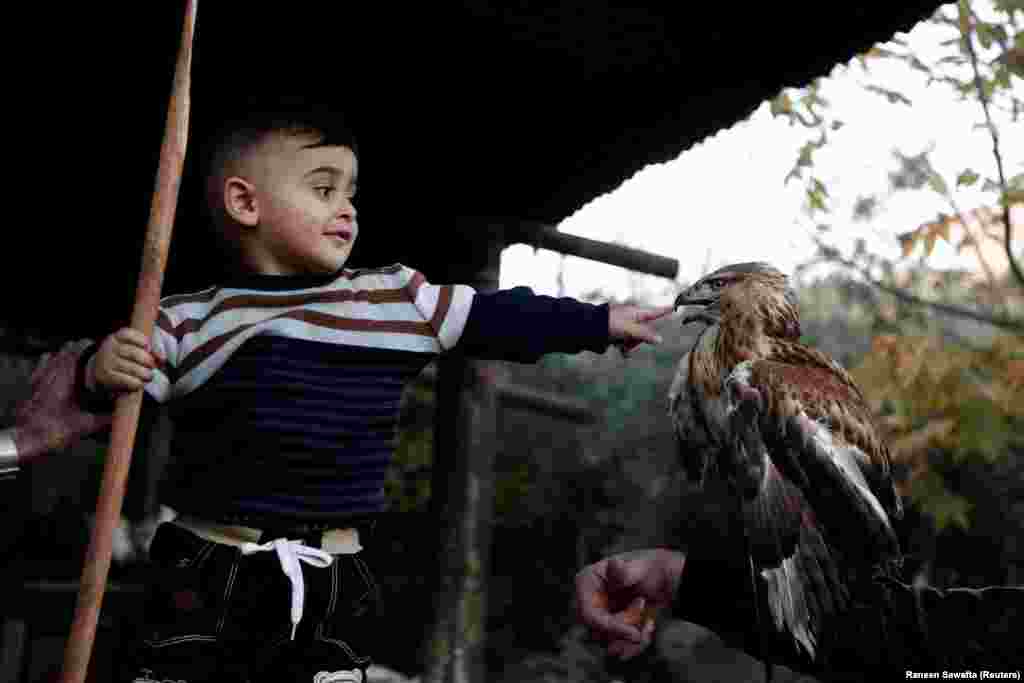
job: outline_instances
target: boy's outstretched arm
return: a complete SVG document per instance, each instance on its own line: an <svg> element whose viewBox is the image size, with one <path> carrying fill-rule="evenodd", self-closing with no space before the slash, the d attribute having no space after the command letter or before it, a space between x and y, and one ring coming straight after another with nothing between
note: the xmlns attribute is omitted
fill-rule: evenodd
<svg viewBox="0 0 1024 683"><path fill-rule="evenodd" d="M547 353L577 353L587 350L602 354L614 343L626 354L642 343L660 343L660 338L650 323L672 312L672 307L653 308L615 304L593 304L566 297L554 297L536 294L526 286L486 293L474 293L464 327L454 348L474 358L534 362Z"/></svg>

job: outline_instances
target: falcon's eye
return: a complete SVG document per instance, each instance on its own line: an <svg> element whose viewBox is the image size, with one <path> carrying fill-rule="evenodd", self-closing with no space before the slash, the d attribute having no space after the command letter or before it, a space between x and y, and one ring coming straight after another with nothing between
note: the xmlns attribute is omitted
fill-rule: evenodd
<svg viewBox="0 0 1024 683"><path fill-rule="evenodd" d="M708 280L707 284L712 290L716 290L721 289L724 285L724 281L716 279L712 280Z"/></svg>

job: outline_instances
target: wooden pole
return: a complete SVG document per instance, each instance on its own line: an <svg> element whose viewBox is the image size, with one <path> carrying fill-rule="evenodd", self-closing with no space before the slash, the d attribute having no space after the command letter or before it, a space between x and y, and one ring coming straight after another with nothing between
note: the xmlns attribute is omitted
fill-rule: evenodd
<svg viewBox="0 0 1024 683"><path fill-rule="evenodd" d="M119 396L115 407L110 445L98 499L95 522L81 577L76 609L65 651L61 683L82 683L86 676L111 559L113 532L119 521L143 393L136 391ZM186 150L190 101L189 92L192 49L197 0L186 0L181 42L176 64L154 193L144 246L131 326L150 337L155 323L176 208Z"/></svg>

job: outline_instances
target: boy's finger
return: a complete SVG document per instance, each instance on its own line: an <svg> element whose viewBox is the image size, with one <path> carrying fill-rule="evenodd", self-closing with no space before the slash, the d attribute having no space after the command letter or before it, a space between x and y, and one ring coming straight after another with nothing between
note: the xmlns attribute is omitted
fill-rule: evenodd
<svg viewBox="0 0 1024 683"><path fill-rule="evenodd" d="M122 343L126 343L143 348L148 348L149 344L149 339L142 332L132 328L123 328L115 334L115 338Z"/></svg>
<svg viewBox="0 0 1024 683"><path fill-rule="evenodd" d="M658 307L660 308L646 309L641 311L638 317L638 322L648 322L656 320L670 314L675 310L673 306Z"/></svg>
<svg viewBox="0 0 1024 683"><path fill-rule="evenodd" d="M134 364L142 365L148 367L154 367L158 364L155 355L148 351L134 346L121 347L118 357L123 361L127 361Z"/></svg>
<svg viewBox="0 0 1024 683"><path fill-rule="evenodd" d="M128 373L118 372L112 372L108 384L116 391L134 391L142 388L145 384L142 380Z"/></svg>
<svg viewBox="0 0 1024 683"><path fill-rule="evenodd" d="M125 376L134 378L147 383L151 379L154 372L148 367L134 363L127 363L123 362L117 364L114 369L114 372Z"/></svg>

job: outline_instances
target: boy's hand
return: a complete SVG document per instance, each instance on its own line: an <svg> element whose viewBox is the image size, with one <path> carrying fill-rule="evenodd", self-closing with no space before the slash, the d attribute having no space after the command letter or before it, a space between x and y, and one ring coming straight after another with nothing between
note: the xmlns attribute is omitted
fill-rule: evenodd
<svg viewBox="0 0 1024 683"><path fill-rule="evenodd" d="M113 393L120 393L138 390L145 386L153 376L153 368L165 361L150 352L150 344L146 336L134 328L126 327L105 338L96 354L90 359L86 374L86 383L89 389L94 389L98 386Z"/></svg>
<svg viewBox="0 0 1024 683"><path fill-rule="evenodd" d="M630 305L612 305L609 309L609 336L625 356L642 343L660 344L663 339L648 323L670 314L674 311L674 306L668 306L657 308L649 308Z"/></svg>

